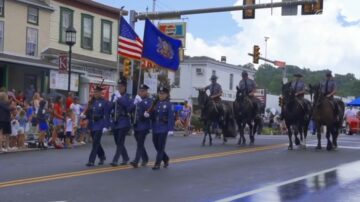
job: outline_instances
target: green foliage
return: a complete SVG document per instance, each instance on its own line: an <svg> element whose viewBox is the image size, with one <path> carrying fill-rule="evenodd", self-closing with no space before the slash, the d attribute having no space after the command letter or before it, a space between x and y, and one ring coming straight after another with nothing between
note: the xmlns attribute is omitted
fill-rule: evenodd
<svg viewBox="0 0 360 202"><path fill-rule="evenodd" d="M274 94L281 94L282 73L282 69L277 68L269 64L264 64L259 66L258 70L255 75L255 79L257 83L259 88L265 88L269 93ZM355 79L355 74L349 73L345 75L335 74L335 79L338 85L337 94L338 96L342 96L344 97L349 96L353 96L357 97L360 96L360 80ZM302 69L296 66L292 66L288 65L290 66L286 66L287 76L289 78L289 82L293 77L293 73L300 73L304 76L304 80L306 84L317 84L325 79L325 75L328 70L310 71L312 70L304 68Z"/></svg>

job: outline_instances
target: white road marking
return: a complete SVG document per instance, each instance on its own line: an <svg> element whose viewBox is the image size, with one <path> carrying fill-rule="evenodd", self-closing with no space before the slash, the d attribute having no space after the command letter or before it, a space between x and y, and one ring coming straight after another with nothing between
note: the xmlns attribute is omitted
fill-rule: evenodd
<svg viewBox="0 0 360 202"><path fill-rule="evenodd" d="M229 202L242 198L252 195L260 193L265 191L269 191L284 185L290 184L298 181L303 180L320 175L337 170L341 168L342 168L353 165L360 166L358 165L360 162L354 162L352 163L346 164L337 166L332 168L323 170L315 173L313 173L299 177L288 180L283 182L277 183L267 186L257 189L246 192L228 197L227 197L223 199L217 200L214 202Z"/></svg>

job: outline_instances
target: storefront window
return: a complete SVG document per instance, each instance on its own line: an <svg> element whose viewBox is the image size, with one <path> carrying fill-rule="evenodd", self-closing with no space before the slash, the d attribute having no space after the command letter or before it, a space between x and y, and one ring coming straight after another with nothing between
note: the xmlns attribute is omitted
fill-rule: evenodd
<svg viewBox="0 0 360 202"><path fill-rule="evenodd" d="M89 15L83 14L82 15L82 28L81 46L82 48L92 50L93 46L93 17Z"/></svg>
<svg viewBox="0 0 360 202"><path fill-rule="evenodd" d="M112 31L112 22L110 21L102 20L102 30L101 47L101 52L106 53L112 54L111 53L111 44L112 39L111 35Z"/></svg>
<svg viewBox="0 0 360 202"><path fill-rule="evenodd" d="M4 48L4 22L2 21L0 21L0 52L3 52Z"/></svg>
<svg viewBox="0 0 360 202"><path fill-rule="evenodd" d="M66 35L66 30L69 26L73 24L73 11L71 9L65 8L61 8L60 13L60 35L59 39L60 43L65 43L66 41L65 37Z"/></svg>
<svg viewBox="0 0 360 202"><path fill-rule="evenodd" d="M38 42L38 30L33 28L27 28L27 33L26 50L26 55L33 56L37 56Z"/></svg>
<svg viewBox="0 0 360 202"><path fill-rule="evenodd" d="M38 25L38 19L39 21L38 15L39 17L39 12L38 8L30 7L28 7L28 11L27 22L29 23Z"/></svg>

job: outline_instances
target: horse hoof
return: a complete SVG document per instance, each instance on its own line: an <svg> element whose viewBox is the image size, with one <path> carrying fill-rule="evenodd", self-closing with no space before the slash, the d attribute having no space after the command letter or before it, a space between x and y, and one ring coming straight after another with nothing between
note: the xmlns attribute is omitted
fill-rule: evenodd
<svg viewBox="0 0 360 202"><path fill-rule="evenodd" d="M316 149L317 150L321 150L323 148L321 146L317 146Z"/></svg>
<svg viewBox="0 0 360 202"><path fill-rule="evenodd" d="M300 141L297 137L295 140L295 145L300 145Z"/></svg>
<svg viewBox="0 0 360 202"><path fill-rule="evenodd" d="M205 146L205 142L204 143L203 141L202 146Z"/></svg>
<svg viewBox="0 0 360 202"><path fill-rule="evenodd" d="M326 150L327 148L327 151L330 151L334 148L331 146L327 146Z"/></svg>
<svg viewBox="0 0 360 202"><path fill-rule="evenodd" d="M293 146L288 146L288 150L293 150Z"/></svg>
<svg viewBox="0 0 360 202"><path fill-rule="evenodd" d="M210 141L209 146L212 146L212 142L211 143Z"/></svg>

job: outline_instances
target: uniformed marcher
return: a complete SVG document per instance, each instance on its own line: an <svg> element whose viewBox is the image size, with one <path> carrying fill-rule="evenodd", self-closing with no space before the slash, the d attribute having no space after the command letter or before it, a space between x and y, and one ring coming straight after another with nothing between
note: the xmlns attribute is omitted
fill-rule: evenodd
<svg viewBox="0 0 360 202"><path fill-rule="evenodd" d="M85 115L82 115L82 118L87 118L89 121L89 128L91 132L92 140L93 140L91 154L90 152L89 160L86 166L94 166L95 159L97 154L100 160L98 165L103 165L106 158L105 153L101 145L101 139L104 129L108 127L109 116L108 109L108 102L102 98L102 89L101 85L97 85L94 90L94 94L92 99L89 103L88 109L86 111Z"/></svg>
<svg viewBox="0 0 360 202"><path fill-rule="evenodd" d="M245 93L250 99L254 105L255 106L254 110L256 114L259 114L260 102L255 96L255 94L257 86L256 82L248 77L248 75L247 71L244 70L242 73L242 79L239 83L239 90Z"/></svg>
<svg viewBox="0 0 360 202"><path fill-rule="evenodd" d="M127 151L125 147L125 139L130 129L131 125L130 114L134 106L133 101L130 97L130 95L126 93L126 88L127 84L126 80L120 80L118 83L118 90L119 94L112 96L112 105L111 109L112 113L112 123L114 139L116 146L116 151L111 164L113 166L117 166L120 155L122 156L122 161L119 165L125 165L129 162L129 157Z"/></svg>
<svg viewBox="0 0 360 202"><path fill-rule="evenodd" d="M152 123L153 142L157 152L155 166L151 169L156 170L160 169L161 162L163 162L165 169L169 164L169 158L165 151L165 147L167 138L167 136L173 133L174 123L174 112L173 107L169 99L169 88L167 87L161 86L158 91L158 101L154 99L154 102L149 110L144 112L144 117L151 117ZM147 112L150 111L150 113Z"/></svg>
<svg viewBox="0 0 360 202"><path fill-rule="evenodd" d="M134 134L137 144L137 148L135 158L130 164L136 169L141 158L142 160L142 166L146 166L149 160L148 155L146 151L144 143L147 135L148 134L151 127L151 121L149 117L145 117L144 114L151 106L152 104L152 100L149 96L148 89L150 88L145 84L141 84L140 86L138 95L135 98L134 103L136 106L136 111L134 129Z"/></svg>
<svg viewBox="0 0 360 202"><path fill-rule="evenodd" d="M325 76L326 76L326 78L321 84L321 93L331 102L334 107L334 113L337 115L339 115L339 107L336 99L334 99L334 95L336 94L337 89L337 85L332 75L332 71L328 71ZM341 117L337 117L337 118L339 121Z"/></svg>

